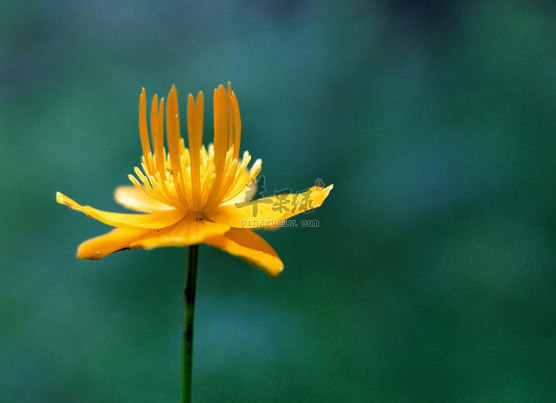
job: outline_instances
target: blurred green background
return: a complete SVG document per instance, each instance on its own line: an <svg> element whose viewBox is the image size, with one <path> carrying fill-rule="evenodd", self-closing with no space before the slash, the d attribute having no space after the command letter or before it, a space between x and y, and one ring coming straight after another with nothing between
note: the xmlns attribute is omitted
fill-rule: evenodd
<svg viewBox="0 0 556 403"><path fill-rule="evenodd" d="M179 400L181 306L186 250L173 248L119 253L96 262L75 259L77 244L110 228L54 202L58 190L80 202L111 211L122 211L111 195L139 163L138 102L141 88L165 97L173 83L178 87L184 128L186 94L206 92L205 144L212 136L212 89L230 80L239 100L243 126L243 148L262 160L268 193L286 188L302 191L319 178L335 187L322 207L304 218L319 220L319 228L288 228L263 234L285 262L285 270L275 281L238 259L205 245L200 248L194 364L194 401L207 402L551 402L556 394L556 8L554 3L528 0L443 2L439 0L356 1L152 1L28 1L0 3L0 213L0 402L173 402Z"/></svg>

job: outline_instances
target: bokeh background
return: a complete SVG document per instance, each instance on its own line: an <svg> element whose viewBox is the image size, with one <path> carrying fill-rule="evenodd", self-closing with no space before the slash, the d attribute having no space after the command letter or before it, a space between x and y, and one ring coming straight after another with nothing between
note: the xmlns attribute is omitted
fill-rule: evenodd
<svg viewBox="0 0 556 403"><path fill-rule="evenodd" d="M138 101L141 88L164 97L175 83L185 118L185 96L203 90L207 96L205 142L212 136L212 89L231 80L242 111L243 147L262 160L268 193L286 188L302 191L319 178L335 187L322 207L303 218L319 220L319 228L288 228L263 234L284 260L285 270L275 281L238 259L205 245L200 248L194 364L194 401L203 402L551 402L556 393L556 9L554 3L531 0L446 2L438 0L356 1L122 1L2 1L0 10L0 402L135 402L179 401L181 305L186 250L174 248L119 253L96 262L75 259L77 244L110 228L54 202L59 190L81 203L120 212L111 195L139 162Z"/></svg>

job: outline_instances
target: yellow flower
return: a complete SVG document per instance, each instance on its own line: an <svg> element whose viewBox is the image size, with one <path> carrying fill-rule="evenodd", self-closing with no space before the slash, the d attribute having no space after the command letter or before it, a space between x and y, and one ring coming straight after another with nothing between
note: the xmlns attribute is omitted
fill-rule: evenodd
<svg viewBox="0 0 556 403"><path fill-rule="evenodd" d="M196 103L191 93L188 98L187 120L189 150L180 134L176 86L170 90L166 112L167 154L163 144L163 132L164 98L159 105L156 94L153 100L150 115L152 149L148 131L145 89L141 93L139 125L143 153L141 169L135 168L136 177L128 175L134 186L123 186L116 189L115 200L125 207L145 214L124 214L101 211L88 206L82 206L59 192L56 196L57 201L115 228L110 232L82 243L78 248L77 258L98 259L121 250L170 246L186 246L203 243L216 247L246 260L274 277L282 271L283 263L269 244L262 238L253 232L252 228L279 226L281 221L322 204L333 186L323 188L315 186L300 194L281 195L250 201L256 191L255 179L261 170L261 159L255 161L251 168L247 169L251 158L247 150L240 158L241 122L237 100L228 83L228 94L221 84L214 92L214 145L210 144L207 150L202 144L203 120L203 93L199 93ZM305 210L298 204L301 199L305 200Z"/></svg>

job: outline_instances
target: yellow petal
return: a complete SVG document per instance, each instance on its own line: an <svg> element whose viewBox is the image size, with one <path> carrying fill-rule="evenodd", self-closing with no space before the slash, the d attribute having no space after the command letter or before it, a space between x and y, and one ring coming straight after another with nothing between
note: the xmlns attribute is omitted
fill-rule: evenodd
<svg viewBox="0 0 556 403"><path fill-rule="evenodd" d="M157 230L154 230L129 245L133 248L151 248L167 246L174 246L181 247L204 242L206 239L223 234L231 228L227 225L210 221L205 218L197 216L194 214L189 214L181 219L179 222L171 226Z"/></svg>
<svg viewBox="0 0 556 403"><path fill-rule="evenodd" d="M154 213L173 209L173 207L160 202L151 197L144 191L134 186L120 186L115 191L114 197L118 203L129 209L141 212Z"/></svg>
<svg viewBox="0 0 556 403"><path fill-rule="evenodd" d="M79 259L90 259L97 260L115 252L132 248L130 244L140 238L153 231L148 229L122 228L117 228L106 234L81 243L76 254Z"/></svg>
<svg viewBox="0 0 556 403"><path fill-rule="evenodd" d="M251 264L263 270L272 277L276 277L283 269L283 264L277 254L269 244L262 238L250 230L232 228L223 235L211 238L204 241L207 244L221 249L233 255L243 258Z"/></svg>
<svg viewBox="0 0 556 403"><path fill-rule="evenodd" d="M150 214L126 214L107 212L95 209L89 206L82 206L66 196L58 192L56 196L57 202L66 205L75 210L80 211L108 225L116 227L154 229L167 227L179 221L184 216L185 212L177 209Z"/></svg>
<svg viewBox="0 0 556 403"><path fill-rule="evenodd" d="M149 249L157 247L173 246L182 247L200 243L204 241L208 238L212 238L220 235L228 231L230 227L223 224L214 223L205 219L200 219L191 214L185 217L177 223L168 227L159 229L125 228L117 228L106 234L89 240L81 244L78 249L77 257L81 259L92 259L96 260L118 251L144 248Z"/></svg>
<svg viewBox="0 0 556 403"><path fill-rule="evenodd" d="M319 187L312 187L303 193L282 195L264 198L248 202L241 202L234 204L226 204L218 206L205 214L208 218L216 222L224 223L235 228L258 228L262 226L268 227L269 223L280 221L310 210L319 207L324 201L333 187L333 184L324 189Z"/></svg>

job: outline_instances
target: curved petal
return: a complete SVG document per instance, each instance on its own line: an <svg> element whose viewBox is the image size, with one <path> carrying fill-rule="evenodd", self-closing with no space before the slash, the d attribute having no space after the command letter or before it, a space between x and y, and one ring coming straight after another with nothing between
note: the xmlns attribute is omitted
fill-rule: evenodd
<svg viewBox="0 0 556 403"><path fill-rule="evenodd" d="M200 243L204 241L208 238L218 236L228 231L230 227L224 224L214 223L206 219L188 215L174 225L165 228L157 229L117 228L106 234L86 241L78 247L77 257L81 259L91 259L98 260L108 255L119 251L145 248L148 249L159 247L171 246L182 247Z"/></svg>
<svg viewBox="0 0 556 403"><path fill-rule="evenodd" d="M141 238L131 244L132 247L139 248L151 248L169 246L176 246L181 247L204 242L205 240L222 234L228 231L231 228L225 224L213 222L203 217L198 217L193 214L189 214L182 219L176 224L169 227L151 231L148 235Z"/></svg>
<svg viewBox="0 0 556 403"><path fill-rule="evenodd" d="M235 228L256 228L273 226L272 224L318 207L323 203L333 186L333 184L324 189L319 187L313 187L302 193L279 195L242 203L219 205L209 212L205 213L207 217L216 222L224 223Z"/></svg>
<svg viewBox="0 0 556 403"><path fill-rule="evenodd" d="M116 202L129 209L141 212L152 213L171 210L174 208L161 202L149 196L145 191L134 186L121 186L115 189L114 195Z"/></svg>
<svg viewBox="0 0 556 403"><path fill-rule="evenodd" d="M106 234L84 242L78 247L77 256L80 259L88 259L97 260L121 250L134 249L129 245L133 242L151 232L153 230L146 229L124 228L117 228Z"/></svg>
<svg viewBox="0 0 556 403"><path fill-rule="evenodd" d="M177 209L151 214L126 214L107 212L95 209L89 206L82 206L66 196L58 192L56 196L57 202L66 205L75 210L80 211L95 219L104 223L115 227L130 228L137 228L152 229L163 228L174 224L184 217L185 212Z"/></svg>
<svg viewBox="0 0 556 403"><path fill-rule="evenodd" d="M232 228L223 235L211 238L204 241L207 244L221 249L231 254L242 258L251 264L263 270L272 277L276 277L283 269L283 264L274 249L262 238L250 230Z"/></svg>

